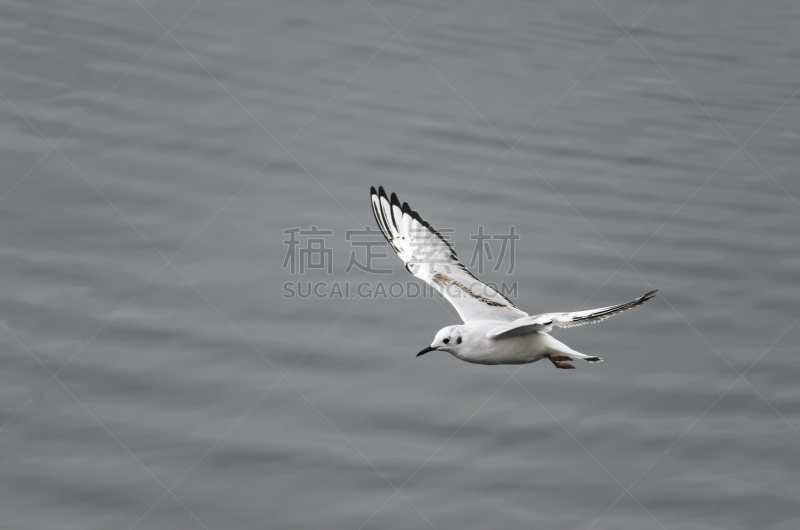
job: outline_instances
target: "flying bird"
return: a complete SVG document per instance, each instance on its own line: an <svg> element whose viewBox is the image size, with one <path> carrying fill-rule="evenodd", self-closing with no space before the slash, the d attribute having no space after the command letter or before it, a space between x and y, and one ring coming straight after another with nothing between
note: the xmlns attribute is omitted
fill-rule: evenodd
<svg viewBox="0 0 800 530"><path fill-rule="evenodd" d="M525 364L548 358L559 370L576 368L568 361L581 360L593 363L602 362L601 358L580 353L570 348L549 334L554 327L565 328L597 323L625 310L638 306L655 296L655 290L624 304L583 311L544 313L531 316L519 309L506 297L478 279L458 260L455 250L437 231L406 203L401 204L394 192L390 198L381 186L377 192L373 186L370 193L373 212L380 229L409 272L429 284L454 306L464 324L445 327L438 332L430 345L418 353L417 357L433 351L444 351L463 361L478 364Z"/></svg>

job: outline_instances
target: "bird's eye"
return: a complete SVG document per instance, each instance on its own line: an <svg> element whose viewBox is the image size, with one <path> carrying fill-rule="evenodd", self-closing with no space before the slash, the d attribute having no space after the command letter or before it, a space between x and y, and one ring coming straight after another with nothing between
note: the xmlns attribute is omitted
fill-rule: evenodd
<svg viewBox="0 0 800 530"><path fill-rule="evenodd" d="M461 344L462 342L462 337L459 336L457 339L457 344Z"/></svg>
<svg viewBox="0 0 800 530"><path fill-rule="evenodd" d="M450 338L445 338L444 340L443 338L443 343L446 344L448 344L450 342Z"/></svg>

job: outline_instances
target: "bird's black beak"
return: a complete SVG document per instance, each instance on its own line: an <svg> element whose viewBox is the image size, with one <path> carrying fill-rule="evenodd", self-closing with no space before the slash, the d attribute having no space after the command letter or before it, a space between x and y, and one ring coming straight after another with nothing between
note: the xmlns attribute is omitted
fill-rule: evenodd
<svg viewBox="0 0 800 530"><path fill-rule="evenodd" d="M430 346L428 346L417 354L416 357L418 357L427 353L431 351L436 351L434 350L438 349Z"/></svg>

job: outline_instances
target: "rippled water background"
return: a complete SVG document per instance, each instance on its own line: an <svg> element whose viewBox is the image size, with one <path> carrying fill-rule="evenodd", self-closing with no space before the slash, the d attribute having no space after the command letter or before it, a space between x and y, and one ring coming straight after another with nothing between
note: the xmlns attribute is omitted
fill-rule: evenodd
<svg viewBox="0 0 800 530"><path fill-rule="evenodd" d="M1 224L0 528L209 528L753 528L800 528L800 324L800 182L798 178L800 9L796 2L565 1L529 3L412 1L256 2L119 0L115 1L3 1L0 10ZM518 232L514 272L486 270L484 280L518 282L518 306L533 313L617 304L659 287L660 297L607 323L558 332L558 338L607 362L562 372L545 363L513 368L468 365L443 354L413 358L441 327L458 322L451 308L433 299L284 299L283 282L377 282L380 276L345 270L352 247L344 232L373 225L368 188L382 183L438 227L451 228L462 259L469 259L479 224L489 233ZM284 267L286 228L330 230L332 276L318 269L294 276ZM396 260L384 260L395 269L384 281L414 281Z"/></svg>

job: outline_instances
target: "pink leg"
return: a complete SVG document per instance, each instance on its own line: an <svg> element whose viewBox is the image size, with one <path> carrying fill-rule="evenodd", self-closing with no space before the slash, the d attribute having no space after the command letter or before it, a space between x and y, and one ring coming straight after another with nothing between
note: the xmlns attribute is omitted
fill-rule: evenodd
<svg viewBox="0 0 800 530"><path fill-rule="evenodd" d="M547 355L547 357L554 365L556 367L560 369L573 369L576 368L572 365L562 361L567 361L571 360L569 357L561 355Z"/></svg>

